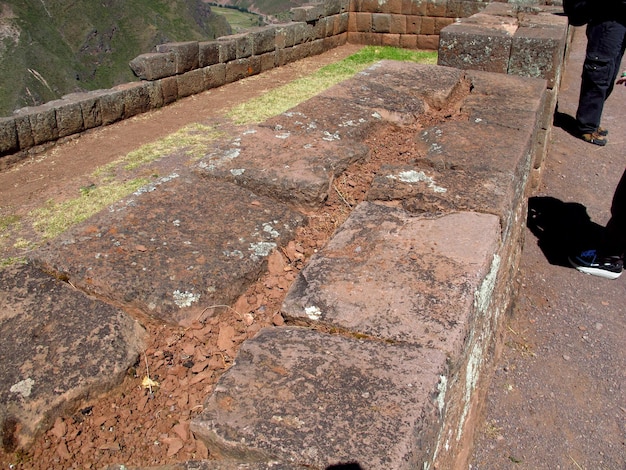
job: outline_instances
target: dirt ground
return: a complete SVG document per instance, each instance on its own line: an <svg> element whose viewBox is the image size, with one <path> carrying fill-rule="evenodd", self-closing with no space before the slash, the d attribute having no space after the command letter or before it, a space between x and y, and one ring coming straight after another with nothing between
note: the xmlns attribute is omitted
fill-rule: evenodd
<svg viewBox="0 0 626 470"><path fill-rule="evenodd" d="M270 256L268 272L242 296L235 305L218 313L210 312L185 329L158 324L146 324L150 339L144 352L121 386L103 396L85 403L71 416L62 417L26 451L17 448L10 442L5 442L0 457L1 468L47 469L54 468L99 468L111 464L150 466L212 457L204 445L189 432L189 421L203 410L203 405L222 373L230 367L241 343L255 335L262 327L284 324L279 309L290 285L311 255L326 242L332 233L348 216L352 207L363 200L376 170L382 163L407 162L420 157L415 150L415 128L405 129L388 127L370 137L371 156L368 162L353 166L334 182L332 192L325 206L319 211L308 213L309 222L287 248ZM90 183L89 176L96 168L120 157L142 145L159 139L190 123L219 118L233 105L300 77L357 51L360 46L348 45L309 59L182 100L166 108L88 133L35 154L0 172L0 217L15 213L27 221L27 213L51 200L59 201L76 196L81 188ZM2 257L27 256L28 252L12 247L12 242L20 238L37 243L37 234L24 223L22 231L0 242Z"/></svg>

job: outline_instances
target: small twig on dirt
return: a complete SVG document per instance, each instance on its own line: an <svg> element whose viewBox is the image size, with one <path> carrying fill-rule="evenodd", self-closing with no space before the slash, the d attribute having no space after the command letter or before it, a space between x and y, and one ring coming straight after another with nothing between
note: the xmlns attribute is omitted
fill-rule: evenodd
<svg viewBox="0 0 626 470"><path fill-rule="evenodd" d="M231 307L227 305L211 305L213 306L208 306L205 308L203 310L200 314L196 319L196 321L201 322L204 314L208 309L213 309L223 307L221 308L226 308L233 311L234 312L240 317L238 318L242 318L242 315L237 311Z"/></svg>
<svg viewBox="0 0 626 470"><path fill-rule="evenodd" d="M570 458L578 469L583 470L584 470L583 467L578 464L574 458L570 455L569 456Z"/></svg>
<svg viewBox="0 0 626 470"><path fill-rule="evenodd" d="M333 187L339 196L342 201L348 206L348 208L352 209L352 205L347 201L343 195L339 190L335 184L333 184Z"/></svg>

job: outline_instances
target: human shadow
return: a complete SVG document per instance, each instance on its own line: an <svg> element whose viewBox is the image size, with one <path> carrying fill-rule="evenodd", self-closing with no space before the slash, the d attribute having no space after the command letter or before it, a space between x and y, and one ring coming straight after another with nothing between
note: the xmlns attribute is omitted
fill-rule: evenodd
<svg viewBox="0 0 626 470"><path fill-rule="evenodd" d="M363 470L360 464L356 462L351 462L347 463L341 463L328 466L327 466L325 470Z"/></svg>
<svg viewBox="0 0 626 470"><path fill-rule="evenodd" d="M568 256L574 253L597 245L603 235L604 227L591 221L585 206L579 203L567 203L553 197L530 197L529 202L527 226L537 238L537 244L550 264L570 267Z"/></svg>
<svg viewBox="0 0 626 470"><path fill-rule="evenodd" d="M566 132L573 136L578 138L580 134L575 117L558 111L558 105L553 117L553 124L554 126L562 129Z"/></svg>

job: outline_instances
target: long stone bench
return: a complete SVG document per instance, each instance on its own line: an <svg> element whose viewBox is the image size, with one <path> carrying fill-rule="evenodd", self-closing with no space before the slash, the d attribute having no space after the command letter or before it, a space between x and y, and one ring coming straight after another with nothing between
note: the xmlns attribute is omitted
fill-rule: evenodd
<svg viewBox="0 0 626 470"><path fill-rule="evenodd" d="M287 244L295 227L304 221L297 208L319 206L334 179L350 163L367 157L364 139L382 125L412 129L421 155L410 164L384 166L377 174L367 197L296 279L281 309L288 326L264 330L244 344L232 368L223 376L192 428L214 455L262 466L275 462L288 468L319 468L354 461L364 468L456 467L466 460L480 399L480 383L488 377L501 317L512 299L526 209L525 193L541 121L545 120L546 81L477 71L383 61L282 115L224 139L189 171L168 176L77 226L34 253L31 264L8 271L3 279L44 277L51 288L31 284L20 300L9 294L14 287L3 289L3 305L34 312L24 322L38 315L33 306L48 302L80 316L83 291L116 308L106 314L122 324L136 326L135 319L187 323L205 312L198 306L233 302L260 273L271 251ZM92 385L110 376L109 384L136 360L141 343L141 328L116 326L108 322L110 330L129 330L128 343L114 368L107 365L110 358L94 353L103 346L89 339L93 356L93 367L74 366L72 387L36 387L48 379L29 375L30 356L3 356L18 375L2 385L4 399L0 416L15 434L15 442L26 442L52 422L56 414L77 405L84 396L98 392ZM17 314L1 320L2 333L39 350L43 338L16 324ZM422 129L419 117L448 108L459 111L455 119L443 118ZM77 345L72 335L56 334L59 351L74 351ZM69 293L49 300L49 288ZM42 368L40 374L58 374L59 369ZM22 421L34 417L33 426L23 426ZM274 169L269 177L260 168ZM95 334L106 343L108 335Z"/></svg>

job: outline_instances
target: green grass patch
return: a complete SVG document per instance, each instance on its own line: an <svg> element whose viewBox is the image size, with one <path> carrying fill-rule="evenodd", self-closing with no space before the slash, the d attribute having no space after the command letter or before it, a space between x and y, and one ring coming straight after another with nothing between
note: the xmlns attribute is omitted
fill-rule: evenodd
<svg viewBox="0 0 626 470"><path fill-rule="evenodd" d="M358 52L338 62L323 67L313 74L296 80L235 107L229 112L229 116L238 124L247 124L258 123L288 110L340 82L350 78L374 63L383 60L407 61L434 65L437 61L437 51L419 51L388 47L367 46Z"/></svg>
<svg viewBox="0 0 626 470"><path fill-rule="evenodd" d="M6 216L0 217L0 235L7 231L14 226L20 222L20 217L14 214Z"/></svg>
<svg viewBox="0 0 626 470"><path fill-rule="evenodd" d="M224 16L231 27L234 33L237 33L253 27L259 26L262 22L262 18L258 15L254 13L244 12L234 8L227 8L211 5L211 12Z"/></svg>
<svg viewBox="0 0 626 470"><path fill-rule="evenodd" d="M106 178L115 176L115 171L118 167L131 171L143 165L150 163L177 152L185 152L187 156L193 159L198 159L204 156L208 144L221 136L221 132L210 126L195 123L186 126L175 132L157 141L142 146L119 159L96 169L92 175L97 178L101 177Z"/></svg>
<svg viewBox="0 0 626 470"><path fill-rule="evenodd" d="M15 265L22 265L27 263L27 259L23 257L9 257L4 259L0 259L0 268L3 268Z"/></svg>
<svg viewBox="0 0 626 470"><path fill-rule="evenodd" d="M139 178L119 184L110 184L96 187L88 191L81 191L81 195L77 198L59 203L49 201L44 207L33 210L29 215L34 218L33 227L46 239L53 238L73 226L85 220L110 205L134 192L149 183L148 178Z"/></svg>

